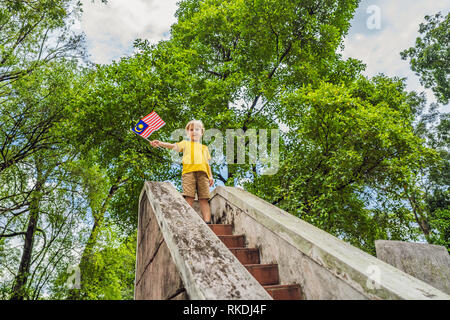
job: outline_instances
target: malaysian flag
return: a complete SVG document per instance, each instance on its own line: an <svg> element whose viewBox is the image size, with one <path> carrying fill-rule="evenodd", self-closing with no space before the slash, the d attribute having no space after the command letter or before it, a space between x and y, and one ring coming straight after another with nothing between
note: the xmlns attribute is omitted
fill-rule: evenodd
<svg viewBox="0 0 450 320"><path fill-rule="evenodd" d="M160 117L159 117L157 113L153 111L148 115L141 119L135 126L132 130L134 132L146 139L150 134L159 129L166 124L165 123Z"/></svg>

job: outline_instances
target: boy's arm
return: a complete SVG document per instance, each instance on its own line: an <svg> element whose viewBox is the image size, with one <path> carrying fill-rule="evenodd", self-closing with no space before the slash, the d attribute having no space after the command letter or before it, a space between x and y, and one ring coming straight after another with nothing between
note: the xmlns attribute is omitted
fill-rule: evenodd
<svg viewBox="0 0 450 320"><path fill-rule="evenodd" d="M210 180L209 178L209 185L212 186L214 182L214 181L210 165L209 166L209 162L207 163Z"/></svg>
<svg viewBox="0 0 450 320"><path fill-rule="evenodd" d="M175 149L173 150L178 151L179 148L177 144L173 144L164 142L158 140L154 140L150 142L153 147L157 147L160 146L169 149Z"/></svg>
<svg viewBox="0 0 450 320"><path fill-rule="evenodd" d="M210 177L209 180L209 186L212 186L214 182L213 176L212 174L211 167L209 163L209 161L211 158L209 151L209 150L206 146L206 159L207 159L206 163L208 168L209 176Z"/></svg>

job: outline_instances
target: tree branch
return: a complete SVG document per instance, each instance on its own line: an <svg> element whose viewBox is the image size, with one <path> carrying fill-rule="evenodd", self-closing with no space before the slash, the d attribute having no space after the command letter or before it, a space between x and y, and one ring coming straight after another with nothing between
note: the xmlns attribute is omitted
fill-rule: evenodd
<svg viewBox="0 0 450 320"><path fill-rule="evenodd" d="M6 234L0 234L0 238L15 237L13 236L24 235L27 233L25 232L14 232L16 233Z"/></svg>

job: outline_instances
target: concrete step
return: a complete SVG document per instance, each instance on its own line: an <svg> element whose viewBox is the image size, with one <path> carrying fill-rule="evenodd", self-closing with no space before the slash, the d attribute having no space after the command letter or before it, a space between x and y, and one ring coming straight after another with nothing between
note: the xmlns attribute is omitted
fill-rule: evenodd
<svg viewBox="0 0 450 320"><path fill-rule="evenodd" d="M247 269L253 276L261 285L272 285L279 284L279 280L278 265L276 264L247 264L244 265Z"/></svg>
<svg viewBox="0 0 450 320"><path fill-rule="evenodd" d="M231 224L209 224L208 226L210 227L213 232L217 235L232 235L232 229L233 229Z"/></svg>
<svg viewBox="0 0 450 320"><path fill-rule="evenodd" d="M255 248L229 248L230 250L242 264L259 264L260 262L259 249Z"/></svg>
<svg viewBox="0 0 450 320"><path fill-rule="evenodd" d="M229 249L236 257L247 269L252 275L266 290L270 294L274 300L302 300L301 288L298 284L288 285L280 285L279 273L278 268L278 264L260 264L259 248L245 248L245 235L232 235L233 227L231 224L211 224L210 227L219 238Z"/></svg>
<svg viewBox="0 0 450 320"><path fill-rule="evenodd" d="M218 235L218 237L226 246L226 247L230 248L245 247L245 236L243 235Z"/></svg>
<svg viewBox="0 0 450 320"><path fill-rule="evenodd" d="M303 300L300 287L297 283L292 285L267 285L263 286L266 290L272 297L275 300Z"/></svg>

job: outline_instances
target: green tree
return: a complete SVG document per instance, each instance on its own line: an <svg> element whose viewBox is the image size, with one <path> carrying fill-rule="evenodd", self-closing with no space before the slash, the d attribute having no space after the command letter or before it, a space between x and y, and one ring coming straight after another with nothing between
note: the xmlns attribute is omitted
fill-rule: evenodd
<svg viewBox="0 0 450 320"><path fill-rule="evenodd" d="M8 167L20 161L24 160L35 152L48 146L45 141L46 135L59 114L53 111L47 116L40 108L50 96L54 87L48 87L47 95L41 94L39 100L32 97L37 88L36 81L44 80L40 76L40 72L50 75L44 70L49 68L51 64L72 56L83 57L83 34L75 34L70 29L81 7L70 0L17 1L5 0L0 2L0 106L0 174ZM42 86L51 84L42 82ZM26 96L30 100L25 102Z"/></svg>
<svg viewBox="0 0 450 320"><path fill-rule="evenodd" d="M427 238L429 242L449 247L450 217L450 191L448 187L450 183L450 152L448 148L449 142L448 134L449 130L449 113L439 113L440 104L431 104L427 113L424 112L426 102L423 97L422 108L418 110L417 116L416 133L425 140L428 146L436 151L440 156L440 160L427 167L423 168L418 184L419 188L414 191L408 199L415 212L427 217L421 228L426 230ZM449 87L448 76L450 69L449 58L450 46L449 33L450 13L444 17L440 12L432 16L425 16L426 23L421 23L419 29L421 36L417 38L415 46L401 52L402 59L410 59L411 69L419 75L421 83L427 88L431 88L440 103L447 104L449 100Z"/></svg>
<svg viewBox="0 0 450 320"><path fill-rule="evenodd" d="M1 266L7 266L10 290L1 289L10 294L12 299L36 299L52 277L52 270L64 256L72 240L73 216L80 217L83 211L78 204L77 189L65 166L76 157L76 150L62 143L54 131L57 123L65 117L63 110L72 97L80 93L83 86L75 80L78 69L77 60L84 57L83 35L74 33L71 28L81 9L81 3L68 0L0 1L0 88L0 185L0 234L6 259ZM23 239L23 250L12 250Z"/></svg>
<svg viewBox="0 0 450 320"><path fill-rule="evenodd" d="M374 240L389 233L395 234L403 240L416 240L417 235L412 224L422 222L423 216L415 217L404 203L405 195L401 197L398 193L404 192L404 188L415 186L418 171L425 163L432 163L437 156L433 150L425 147L422 140L415 135L413 125L414 118L410 98L404 90L404 82L379 76L371 80L361 77L357 80L349 83L334 84L323 82L316 86L306 86L286 95L283 100L283 122L290 127L285 137L285 152L279 172L272 176L261 176L245 185L251 190L271 202L331 233L374 254ZM384 195L389 202L381 201ZM383 208L383 204L394 203Z"/></svg>
<svg viewBox="0 0 450 320"><path fill-rule="evenodd" d="M137 202L144 180L172 180L180 174L179 168L174 168L169 157L154 150L148 142L129 131L140 118L150 112L157 106L157 111L166 121L169 116L176 118L181 107L173 99L167 84L161 81L156 70L152 66L153 55L139 54L132 58L124 58L107 66L98 66L84 77L86 83L84 94L78 96L66 106L66 114L70 115L60 126L59 131L64 133L65 142L80 151L80 158L87 168L98 168L98 177L103 183L91 183L89 175L84 183L91 186L89 200L90 212L92 219L89 235L80 256L81 288L70 292L68 297L72 299L83 299L91 297L93 272L98 272L98 277L102 276L100 269L92 269L100 251L106 252L107 247L99 246L99 239L105 227L105 221L112 220L120 227L124 239L134 234L137 227ZM177 122L171 120L164 128L176 128ZM170 132L163 133L168 137ZM167 79L172 75L166 74Z"/></svg>
<svg viewBox="0 0 450 320"><path fill-rule="evenodd" d="M121 197L111 197L111 204L122 209L118 215L125 219L133 214L133 210L123 210L124 200L131 201L130 195L137 195L144 179L163 179L177 177L180 168L173 166L168 153L162 154L150 148L146 142L133 135L129 130L139 118L154 109L166 120L167 124L158 134L162 139L170 139L169 134L175 129L183 128L186 122L193 117L203 119L208 128L226 129L231 127L247 129L259 125L266 127L275 125L266 115L278 105L275 97L286 83L292 85L310 81L319 73L328 74L327 62L336 62L338 57L334 52L349 26L348 22L358 1L330 1L325 5L321 2L261 1L250 3L242 1L182 1L177 13L178 23L172 27L172 39L150 46L146 41L136 41L137 54L106 66L98 66L92 76L87 94L71 105L68 113L74 113L74 118L66 128L74 144L86 149L95 148L99 153L98 162L101 167L108 168L109 181L126 181L117 193ZM233 105L240 100L245 100L246 109L242 110ZM233 181L231 173L228 177L221 177L224 182ZM274 41L267 43L267 36ZM260 111L266 107L265 115Z"/></svg>
<svg viewBox="0 0 450 320"><path fill-rule="evenodd" d="M277 0L184 0L179 3L178 20L171 28L171 38L154 45L139 39L135 41L136 53L107 65L83 67L63 57L75 53L82 57L81 36L69 33L70 19L83 8L74 1L2 1L0 23L6 30L0 68L1 103L0 174L0 277L6 272L9 280L0 287L0 296L21 299L133 299L138 196L145 180L173 181L180 188L181 165L173 163L169 152L154 149L143 139L130 132L137 120L155 109L167 124L151 136L166 141L172 140L171 133L193 118L202 119L207 128L243 130L283 127L280 144L280 170L271 176L262 174L262 163L242 164L234 163L213 165L214 176L227 185L242 183L250 191L297 216L373 254L376 238L415 241L424 237L430 242L448 245L448 118L443 114L438 122L432 121L433 116L423 114L423 96L406 92L404 81L382 75L369 79L360 75L365 66L356 59L343 60L336 52L349 28L349 22L357 5L358 0L297 1ZM61 34L62 47L53 47L48 34ZM74 275L71 271L79 270L79 288L67 287ZM13 241L22 241L24 250L12 248ZM21 23L12 26L6 23L13 20ZM226 165L228 175L220 174Z"/></svg>
<svg viewBox="0 0 450 320"><path fill-rule="evenodd" d="M65 61L52 61L40 70L15 81L9 86L15 95L3 103L2 113L5 124L16 119L11 115L20 109L29 114L29 119L11 124L16 138L29 134L29 130L36 130L40 136L41 147L19 161L10 164L1 172L0 179L3 183L0 189L0 209L2 213L0 220L0 238L7 238L9 244L23 236L23 250L16 270L10 274L15 278L12 290L12 299L30 299L38 290L38 282L46 283L44 273L36 274L37 267L47 265L47 258L53 249L47 246L58 244L60 237L56 230L70 224L65 222L68 215L73 214L73 210L67 208L67 202L74 205L74 200L70 201L70 195L76 193L65 165L76 157L76 151L61 142L53 132L56 123L63 118L63 109L72 94L76 94L78 86L75 80L76 64ZM22 148L19 141L9 141L9 148L4 149L6 157L9 151L14 154L16 150ZM43 126L28 128L26 124L34 120ZM8 260L9 270L14 267ZM41 250L35 250L36 243ZM5 141L12 137L7 136ZM36 242L41 240L45 243Z"/></svg>
<svg viewBox="0 0 450 320"><path fill-rule="evenodd" d="M73 296L72 290L78 291L77 299L98 300L132 300L134 297L134 275L136 251L136 234L126 237L122 236L112 220L107 220L102 227L102 231L99 234L95 252L89 260L82 267L86 272L80 272L80 279L70 279L71 274L65 271L59 273L58 277L53 283L51 299L64 299ZM75 287L80 284L79 288Z"/></svg>
<svg viewBox="0 0 450 320"><path fill-rule="evenodd" d="M438 13L433 16L425 16L426 23L421 23L419 29L421 36L416 39L415 46L405 50L401 54L402 59L410 59L411 68L420 78L420 83L427 88L431 88L440 103L447 104L450 97L450 85L448 77L450 70L450 12L444 17L442 13Z"/></svg>
<svg viewBox="0 0 450 320"><path fill-rule="evenodd" d="M450 151L448 148L450 142L448 133L450 129L449 113L440 113L438 109L440 104L432 104L427 113L422 111L417 118L415 128L416 134L426 141L426 145L436 151L439 155L439 160L426 167L422 168L420 178L417 184L420 188L415 192L414 196L409 198L409 201L413 203L415 208L427 217L426 222L426 226L428 230L428 238L429 242L439 245L443 245L449 248L450 218ZM426 102L423 98L424 110Z"/></svg>
<svg viewBox="0 0 450 320"><path fill-rule="evenodd" d="M24 77L50 62L74 53L80 54L82 35L73 33L70 29L75 17L81 9L81 3L74 4L71 0L39 0L35 1L15 0L1 0L0 5L0 24L1 28L0 61L0 82L2 90L0 96L8 95L7 84Z"/></svg>
<svg viewBox="0 0 450 320"><path fill-rule="evenodd" d="M250 128L269 128L277 123L273 116L280 109L279 98L284 90L292 91L303 84L314 82L332 73L331 67L336 65L335 61L340 58L335 51L349 27L349 22L359 1L198 1L190 0L181 2L177 12L178 22L172 26L170 41L189 55L183 56L185 62L197 75L191 83L192 90L186 97L192 109L201 110L201 119L207 119L207 125L221 130L228 128L242 128L244 133ZM228 176L218 178L227 184L233 184L241 165L227 165Z"/></svg>

